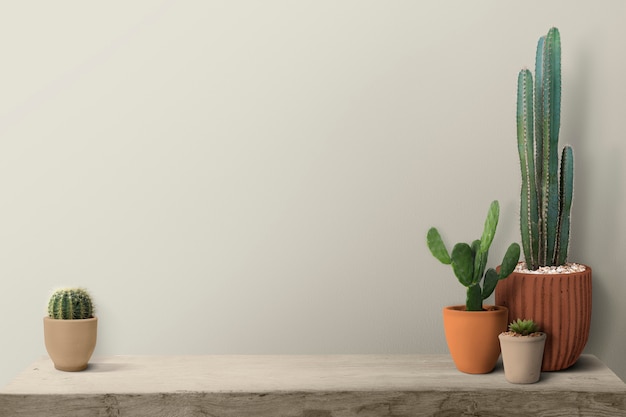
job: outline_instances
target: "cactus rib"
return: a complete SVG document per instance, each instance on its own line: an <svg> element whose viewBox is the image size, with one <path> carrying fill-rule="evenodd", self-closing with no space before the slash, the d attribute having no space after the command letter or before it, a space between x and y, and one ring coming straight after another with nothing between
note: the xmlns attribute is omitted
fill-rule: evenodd
<svg viewBox="0 0 626 417"><path fill-rule="evenodd" d="M532 98L533 94L532 87L532 76L529 70L525 69L519 72L518 82L517 121L518 147L522 176L522 183L520 213L520 221L523 249L528 263L535 266L539 261L535 258L538 251L538 217L537 192L535 178L535 167L533 155L533 126L534 122Z"/></svg>
<svg viewBox="0 0 626 417"><path fill-rule="evenodd" d="M93 317L93 311L94 309L92 300L89 294L86 290L78 288L57 289L49 299L48 308L49 317L56 319L70 320L81 319L85 319Z"/></svg>

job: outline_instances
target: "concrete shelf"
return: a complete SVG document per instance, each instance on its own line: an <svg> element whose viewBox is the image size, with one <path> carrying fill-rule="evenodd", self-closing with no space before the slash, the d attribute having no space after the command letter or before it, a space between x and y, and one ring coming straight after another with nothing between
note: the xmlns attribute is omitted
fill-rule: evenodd
<svg viewBox="0 0 626 417"><path fill-rule="evenodd" d="M111 356L94 358L86 371L75 373L58 372L47 357L36 361L0 391L0 417L67 417L90 416L144 417L190 417L199 416L236 417L253 416L266 417L433 416L583 416L626 416L626 385L594 355L583 355L575 366L565 371L543 374L540 383L528 385L514 385L506 382L500 364L492 374L469 375L458 372L448 355L216 355L212 356Z"/></svg>

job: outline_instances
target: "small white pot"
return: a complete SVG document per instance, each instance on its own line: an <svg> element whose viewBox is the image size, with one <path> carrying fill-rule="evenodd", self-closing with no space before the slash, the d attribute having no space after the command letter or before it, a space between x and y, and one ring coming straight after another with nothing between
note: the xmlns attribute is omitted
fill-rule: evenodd
<svg viewBox="0 0 626 417"><path fill-rule="evenodd" d="M499 337L501 348L505 377L508 382L518 384L528 384L536 382L540 380L544 348L546 339L546 334L541 331L538 335L528 336L516 336L506 333L500 333Z"/></svg>

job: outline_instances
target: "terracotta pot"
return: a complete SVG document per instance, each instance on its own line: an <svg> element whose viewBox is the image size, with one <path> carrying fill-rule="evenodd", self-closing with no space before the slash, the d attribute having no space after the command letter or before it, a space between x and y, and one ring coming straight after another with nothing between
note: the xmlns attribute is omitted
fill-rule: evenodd
<svg viewBox="0 0 626 417"><path fill-rule="evenodd" d="M514 272L506 279L500 281L495 290L495 300L497 304L505 306L509 309L508 322L518 319L532 319L547 334L542 367L542 371L555 371L568 368L575 363L583 351L588 339L591 320L592 294L592 269L587 266L585 272L565 274L535 274Z"/></svg>
<svg viewBox="0 0 626 417"><path fill-rule="evenodd" d="M505 377L508 382L519 384L524 384L535 383L540 380L543 355L546 338L546 334L542 332L537 336L515 336L503 333L498 336L500 340Z"/></svg>
<svg viewBox="0 0 626 417"><path fill-rule="evenodd" d="M500 347L498 339L498 335L507 329L508 310L501 306L484 306L485 311L465 311L465 305L444 307L443 312L443 317L446 340L453 360L459 371L471 374L482 374L492 372L500 355Z"/></svg>
<svg viewBox="0 0 626 417"><path fill-rule="evenodd" d="M93 318L78 320L69 320L53 319L49 317L44 317L44 335L45 345L49 355L56 369L64 371L81 371L87 368L88 362L92 355L96 346L97 332L97 318Z"/></svg>

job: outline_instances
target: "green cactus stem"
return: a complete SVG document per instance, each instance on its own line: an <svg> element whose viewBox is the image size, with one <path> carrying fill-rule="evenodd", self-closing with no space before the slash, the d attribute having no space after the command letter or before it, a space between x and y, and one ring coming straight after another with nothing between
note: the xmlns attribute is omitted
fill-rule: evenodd
<svg viewBox="0 0 626 417"><path fill-rule="evenodd" d="M50 318L67 320L80 319L85 319L93 317L93 313L94 309L92 300L89 294L86 290L78 288L66 288L56 290L49 299L48 308L48 313Z"/></svg>
<svg viewBox="0 0 626 417"><path fill-rule="evenodd" d="M561 50L560 35L557 28L551 28L546 36L539 38L536 56L534 94L532 76L528 69L522 69L518 76L517 101L517 138L522 180L520 204L520 226L524 255L528 269L534 270L541 266L561 265L567 262L569 239L570 217L573 189L573 153L571 147L567 146L563 149L559 176L559 163L558 144L560 124L561 90Z"/></svg>
<svg viewBox="0 0 626 417"><path fill-rule="evenodd" d="M485 273L489 250L494 238L499 218L499 201L493 201L489 209L481 238L473 241L471 245L464 243L457 243L449 253L438 230L434 226L427 231L427 245L434 257L444 264L451 266L458 281L467 288L466 311L483 311L482 302L492 294L499 280L506 278L512 273L516 266L520 256L520 248L517 243L513 243L508 247L498 272L490 267Z"/></svg>
<svg viewBox="0 0 626 417"><path fill-rule="evenodd" d="M517 127L518 147L522 177L520 221L522 236L522 245L527 264L532 265L538 265L539 240L538 236L539 214L534 155L533 128L533 109L532 100L533 96L532 83L532 74L526 69L519 72L518 83Z"/></svg>

